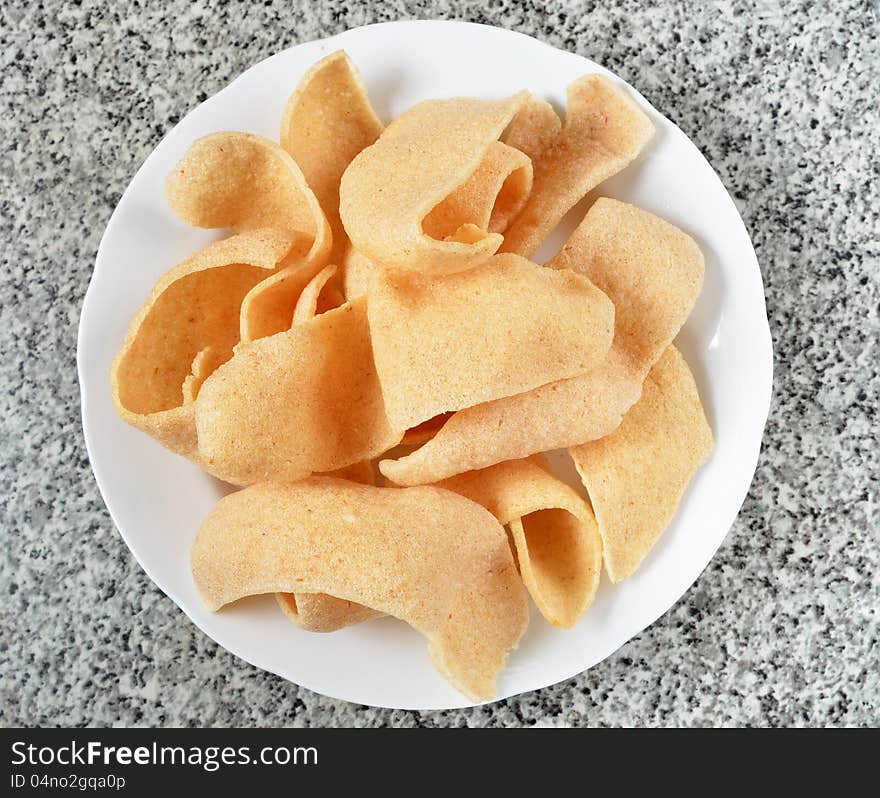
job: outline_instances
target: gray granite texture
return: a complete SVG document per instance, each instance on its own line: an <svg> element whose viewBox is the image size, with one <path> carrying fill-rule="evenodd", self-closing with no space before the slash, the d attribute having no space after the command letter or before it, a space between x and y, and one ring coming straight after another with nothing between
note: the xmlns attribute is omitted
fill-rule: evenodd
<svg viewBox="0 0 880 798"><path fill-rule="evenodd" d="M880 257L880 31L877 3L734 0L726 2L444 2L213 3L195 0L54 3L6 0L0 5L2 268L0 272L0 360L2 553L0 557L0 723L34 725L505 726L542 725L876 725L880 719L878 440ZM150 583L114 529L92 478L81 433L75 355L78 316L102 230L128 180L161 137L185 112L255 62L285 47L366 23L408 17L460 18L508 27L589 56L632 83L694 139L737 200L761 262L776 354L774 399L757 474L736 525L710 566L673 610L601 665L558 686L474 710L428 713L374 710L325 698L244 664L207 639Z"/></svg>

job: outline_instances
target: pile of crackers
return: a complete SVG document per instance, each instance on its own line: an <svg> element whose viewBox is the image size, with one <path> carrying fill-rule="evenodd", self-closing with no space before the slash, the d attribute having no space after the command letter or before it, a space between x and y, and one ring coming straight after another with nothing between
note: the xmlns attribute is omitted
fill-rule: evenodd
<svg viewBox="0 0 880 798"><path fill-rule="evenodd" d="M672 343L699 296L705 265L699 247L686 233L642 209L599 196L560 251L542 266L530 259L564 215L606 179L628 166L650 142L654 125L621 88L602 76L589 74L570 85L564 122L547 102L525 91L497 101L466 98L426 100L384 126L374 112L359 73L343 51L315 63L287 101L278 142L244 132L219 132L195 141L167 180L167 201L180 219L192 226L227 229L230 234L164 274L133 321L110 374L114 403L121 417L212 475L242 488L221 499L197 532L190 559L196 587L211 611L246 596L273 592L290 621L309 631L329 632L387 614L403 620L426 637L435 667L458 689L474 701L492 697L499 672L529 623L528 595L549 623L570 628L590 609L604 568L613 584L633 574L672 519L684 490L714 445L690 368ZM578 492L551 472L544 453L567 449L586 490Z"/></svg>

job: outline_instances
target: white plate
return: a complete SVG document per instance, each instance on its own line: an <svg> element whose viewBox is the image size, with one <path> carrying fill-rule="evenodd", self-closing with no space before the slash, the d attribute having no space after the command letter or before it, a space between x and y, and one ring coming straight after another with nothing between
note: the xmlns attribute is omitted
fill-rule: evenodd
<svg viewBox="0 0 880 798"><path fill-rule="evenodd" d="M96 480L117 528L149 576L212 639L246 661L323 694L363 704L407 709L438 709L468 706L468 702L433 670L424 639L402 623L386 618L328 635L309 634L290 625L269 595L247 600L213 615L206 611L195 592L189 569L189 549L198 526L225 488L117 417L111 402L107 373L129 323L160 274L222 234L190 228L176 219L164 202L163 180L194 139L217 130L249 130L277 139L282 111L292 89L309 66L328 53L344 47L362 71L377 113L387 121L424 98L461 95L499 98L525 87L564 109L566 85L587 72L610 73L589 60L506 30L455 22L398 22L358 28L329 39L293 47L260 63L187 115L160 143L135 176L115 210L103 238L81 316L78 353L84 432ZM700 299L678 342L695 374L717 444L710 461L698 472L669 530L634 576L615 588L604 578L595 604L573 630L554 630L533 611L532 623L497 684L500 698L550 685L594 666L667 611L700 575L730 528L749 488L769 407L772 377L772 351L760 272L747 232L722 182L689 139L634 91L629 89L657 126L657 136L635 164L599 188L602 194L629 201L680 226L698 241L706 257L706 279Z"/></svg>

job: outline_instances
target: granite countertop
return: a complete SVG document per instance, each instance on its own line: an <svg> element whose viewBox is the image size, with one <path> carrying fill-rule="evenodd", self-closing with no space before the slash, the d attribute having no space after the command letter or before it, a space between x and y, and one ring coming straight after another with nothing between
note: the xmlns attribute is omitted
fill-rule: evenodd
<svg viewBox="0 0 880 798"><path fill-rule="evenodd" d="M880 379L880 11L874 1L842 0L831 4L737 0L705 4L678 2L449 2L442 0L372 4L348 0L222 5L204 1L35 3L10 0L0 7L2 131L0 317L2 432L0 595L0 722L4 725L667 725L876 725L880 720L878 434ZM557 686L473 710L427 713L375 710L328 699L251 667L213 644L149 581L114 529L92 477L81 433L75 357L78 316L102 232L126 183L163 134L196 102L217 91L249 65L285 47L362 24L405 16L468 19L515 29L590 57L630 82L696 141L737 201L761 262L776 354L774 399L757 473L738 520L713 562L674 609L596 668Z"/></svg>

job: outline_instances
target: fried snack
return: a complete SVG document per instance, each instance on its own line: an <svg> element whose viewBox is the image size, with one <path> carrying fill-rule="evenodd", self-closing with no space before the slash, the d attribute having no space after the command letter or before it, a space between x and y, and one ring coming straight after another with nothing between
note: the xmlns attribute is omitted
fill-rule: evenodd
<svg viewBox="0 0 880 798"><path fill-rule="evenodd" d="M567 243L548 266L559 269L571 269L587 277L613 301L616 310L614 341L602 365L573 379L559 381L522 393L456 412L428 443L403 459L380 462L380 472L399 485L425 484L504 461L599 439L615 429L629 408L638 400L645 375L674 338L690 312L702 285L704 262L696 243L678 228L649 213L619 201L602 198L595 203Z"/></svg>
<svg viewBox="0 0 880 798"><path fill-rule="evenodd" d="M550 473L543 457L535 456L527 459L509 461L478 471L462 474L439 483L438 486L461 494L485 507L504 525L510 528L520 572L524 582L538 609L551 624L567 628L573 626L593 602L601 575L602 543L593 513L584 500L569 486Z"/></svg>
<svg viewBox="0 0 880 798"><path fill-rule="evenodd" d="M288 101L282 120L281 145L296 161L324 211L332 231L333 247L329 256L331 261L339 263L348 242L339 215L339 188L342 175L353 158L366 147L374 143L384 128L372 108L359 72L343 51L337 51L317 62L305 75Z"/></svg>
<svg viewBox="0 0 880 798"><path fill-rule="evenodd" d="M377 142L356 156L343 175L340 190L340 215L346 231L354 247L369 259L384 266L436 274L457 272L476 266L494 253L502 243L501 235L484 231L471 243L435 240L423 231L422 222L434 208L466 182L526 99L526 92L501 101L490 101L465 98L425 101L412 108L387 127Z"/></svg>
<svg viewBox="0 0 880 798"><path fill-rule="evenodd" d="M431 237L442 240L454 236L465 224L473 224L480 232L503 233L509 223L523 208L528 198L532 184L532 164L528 156L518 150L499 142L492 142L476 170L467 181L430 212L423 222L423 230Z"/></svg>
<svg viewBox="0 0 880 798"><path fill-rule="evenodd" d="M218 367L229 358L230 354L229 350L212 346L208 346L201 350L193 360L189 374L184 380L182 387L182 398L184 405L194 402L204 380Z"/></svg>
<svg viewBox="0 0 880 798"><path fill-rule="evenodd" d="M463 243L477 243L483 236L483 231L502 234L509 223L523 208L532 186L532 165L527 155L497 141L491 144L479 166L467 181L429 213L422 225L426 234L439 239L455 239ZM367 292L371 275L379 268L366 256L349 246L343 257L343 293L346 299L353 299ZM521 136L514 137L524 140L533 132L524 125ZM508 134L520 118L521 111L508 128Z"/></svg>
<svg viewBox="0 0 880 798"><path fill-rule="evenodd" d="M256 285L242 301L240 319L240 337L243 342L248 342L275 334L289 329L295 308L302 291L322 269L324 264L322 259L311 259L307 253L299 255L298 253L287 258L282 268Z"/></svg>
<svg viewBox="0 0 880 798"><path fill-rule="evenodd" d="M330 632L382 616L379 612L356 603L336 598L323 593L313 594L276 593L275 597L284 614L296 625L308 631L319 632ZM335 272L336 266L328 266L312 280L302 293L294 313L293 324L303 323L317 316L320 295ZM328 476L368 485L375 485L375 473L371 462L366 460L329 472Z"/></svg>
<svg viewBox="0 0 880 798"><path fill-rule="evenodd" d="M563 125L554 109L547 101L530 94L527 100L513 119L500 140L504 143L522 152L529 157L532 162L536 161L557 138Z"/></svg>
<svg viewBox="0 0 880 798"><path fill-rule="evenodd" d="M612 431L620 422L627 409L639 399L640 383L631 379L633 369L613 347L602 366L578 377L552 383L530 391L479 405L456 412L428 442L415 451L397 460L380 460L380 472L393 482L403 485L431 484L459 473L485 468L493 464L571 445L585 437L600 437Z"/></svg>
<svg viewBox="0 0 880 798"><path fill-rule="evenodd" d="M346 300L350 301L367 293L372 275L379 268L371 261L352 247L350 245L342 259L342 290Z"/></svg>
<svg viewBox="0 0 880 798"><path fill-rule="evenodd" d="M561 250L547 265L557 269L570 269L588 278L611 298L617 311L615 318L615 347L631 361L642 364L646 374L669 345L688 316L701 290L705 266L703 256L696 242L679 228L652 214L629 204L608 198L599 198Z"/></svg>
<svg viewBox="0 0 880 798"><path fill-rule="evenodd" d="M389 420L396 429L406 430L442 413L507 396L587 371L603 361L611 345L615 310L608 298L588 280L568 270L547 269L511 254L498 256L466 272L437 276L386 270L374 277L368 296L368 314L376 366Z"/></svg>
<svg viewBox="0 0 880 798"><path fill-rule="evenodd" d="M684 359L674 346L669 346L648 374L639 401L628 411L619 427L610 435L572 450L573 460L592 501L604 545L604 563L612 582L619 582L634 572L671 522L685 489L698 468L705 462L714 446L713 436L703 410L693 376Z"/></svg>
<svg viewBox="0 0 880 798"><path fill-rule="evenodd" d="M259 230L231 237L211 245L169 271L157 282L146 302L132 320L125 340L113 363L110 376L112 397L118 413L128 423L148 433L169 449L198 461L193 401L207 375L232 355L232 349L238 340L239 307L244 295L284 257L292 242L291 237L277 230Z"/></svg>
<svg viewBox="0 0 880 798"><path fill-rule="evenodd" d="M314 473L331 471L378 455L396 445L402 437L388 422L374 365L364 297L273 336L238 346L233 358L218 369L204 383L195 403L200 453L214 475L234 484L245 485L265 480L294 481Z"/></svg>
<svg viewBox="0 0 880 798"><path fill-rule="evenodd" d="M335 479L315 477L296 484L258 484L222 498L201 526L191 550L192 573L198 590L209 611L246 596L274 592L322 592L369 607L404 620L428 639L430 655L439 672L471 700L490 699L508 652L516 646L527 625L528 608L503 527L484 508L452 492L437 488L389 489L364 486Z"/></svg>
<svg viewBox="0 0 880 798"><path fill-rule="evenodd" d="M295 232L307 237L310 247L308 257L309 262L326 262L332 243L330 227L317 199L307 183L299 166L278 144L255 134L239 132L218 132L196 140L166 181L166 196L170 206L182 220L194 226L210 228L232 228L240 232L260 228L275 228L289 234Z"/></svg>
<svg viewBox="0 0 880 798"><path fill-rule="evenodd" d="M582 77L569 86L565 123L555 140L534 162L534 184L528 202L506 233L501 251L518 253L529 258L536 251L548 233L560 222L564 215L601 182L622 170L634 160L654 134L653 125L637 104L607 78L595 74Z"/></svg>
<svg viewBox="0 0 880 798"><path fill-rule="evenodd" d="M343 273L342 277L343 291L343 296L349 301L366 294L373 274L380 269L350 246L343 259ZM430 439L450 416L450 413L445 413L425 421L406 431L400 443L409 446L422 445Z"/></svg>
<svg viewBox="0 0 880 798"><path fill-rule="evenodd" d="M276 599L283 612L294 624L307 631L320 632L330 632L382 616L382 613L359 604L322 593L279 593L275 594ZM371 461L363 461L325 475L366 485L375 485L375 475Z"/></svg>
<svg viewBox="0 0 880 798"><path fill-rule="evenodd" d="M310 320L316 315L338 306L344 301L330 282L337 272L337 267L333 265L328 265L317 274L304 288L297 302L292 319L293 325Z"/></svg>

